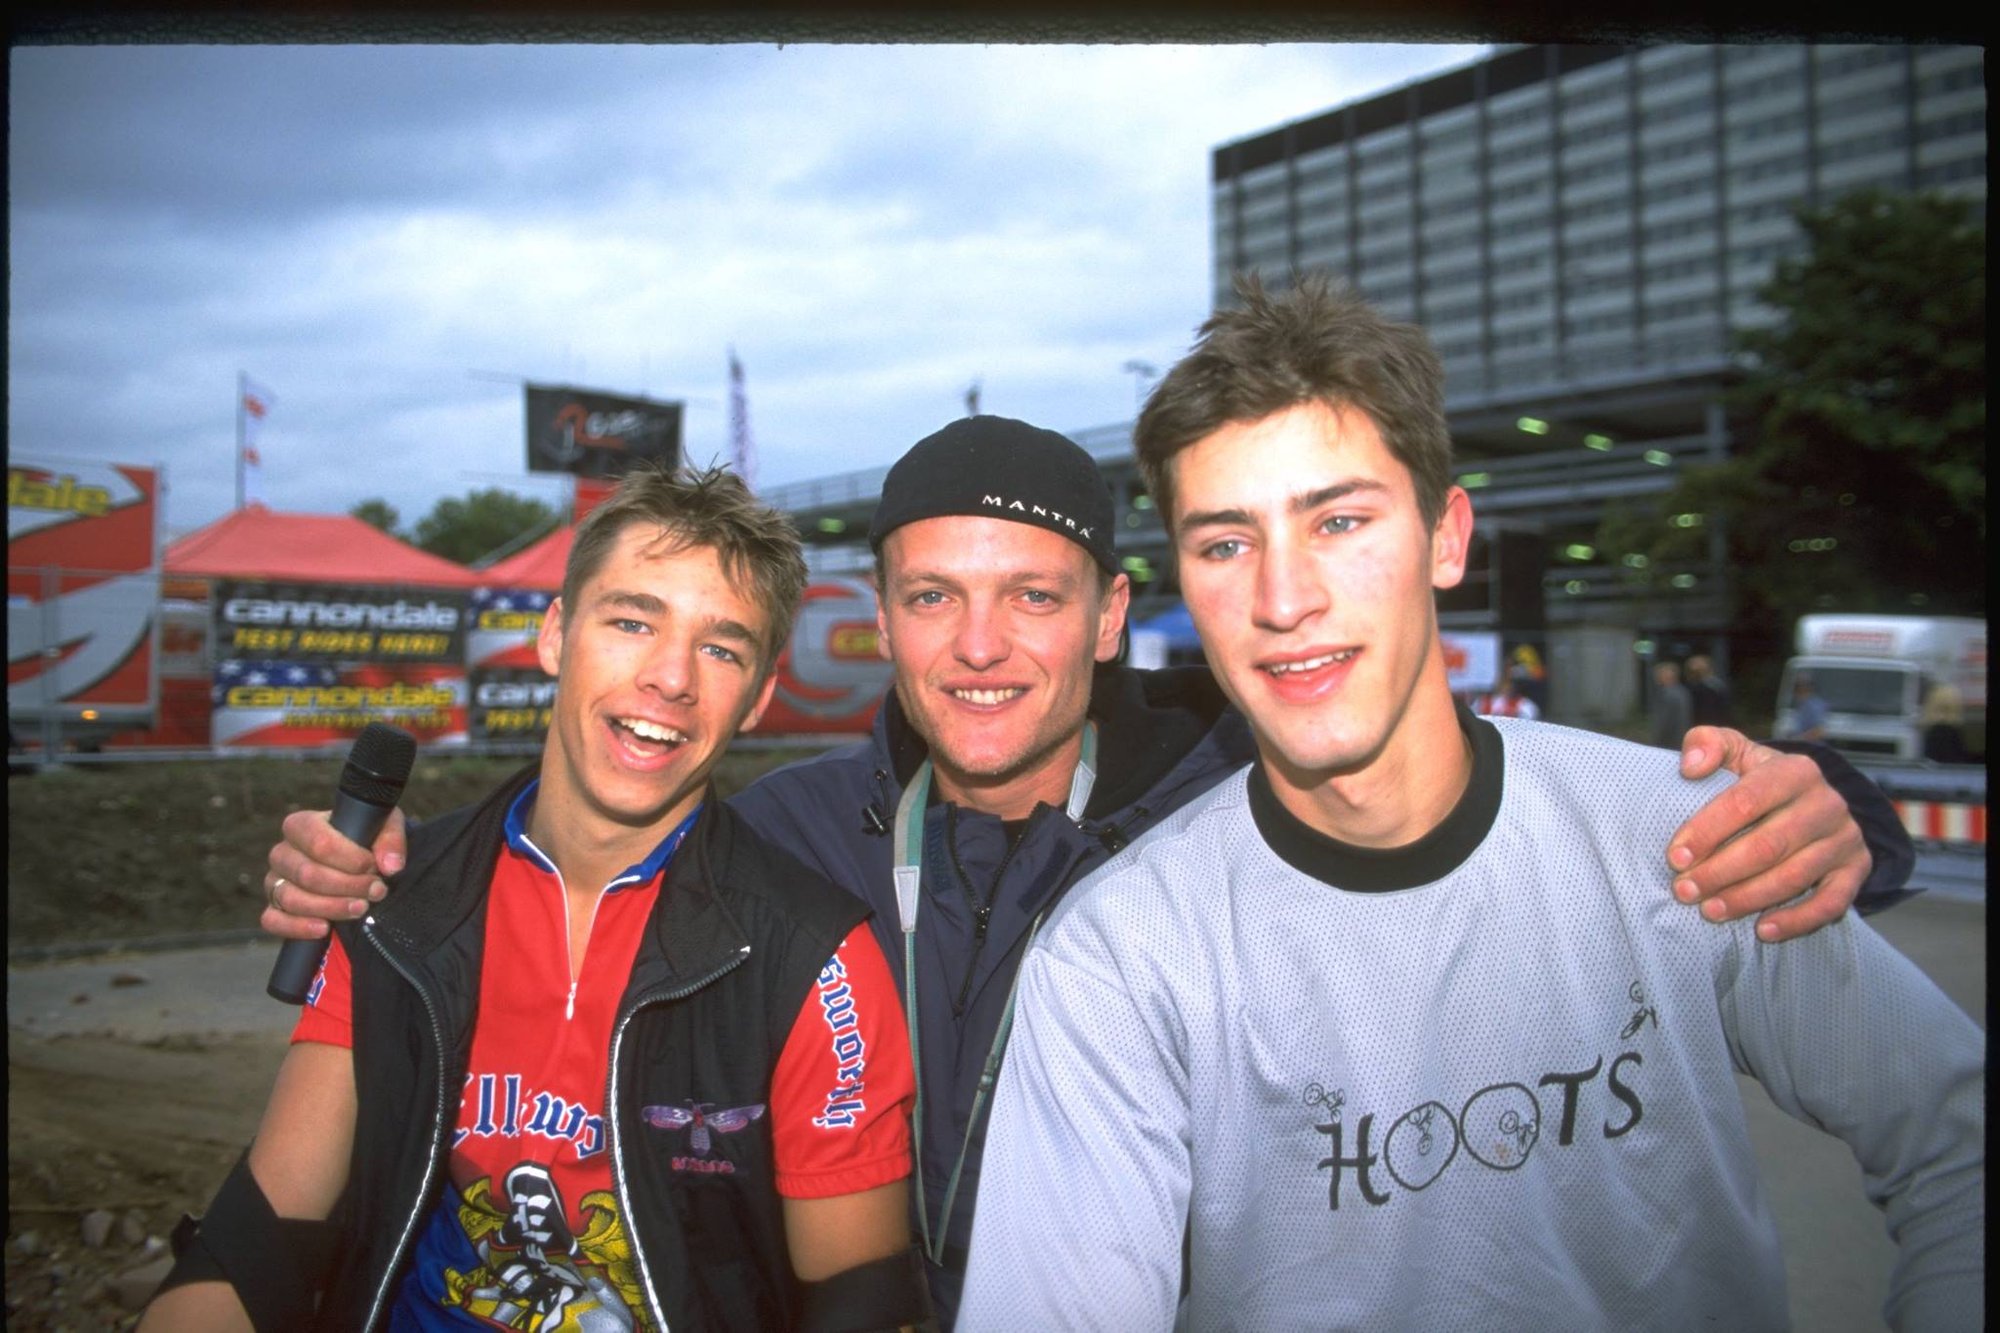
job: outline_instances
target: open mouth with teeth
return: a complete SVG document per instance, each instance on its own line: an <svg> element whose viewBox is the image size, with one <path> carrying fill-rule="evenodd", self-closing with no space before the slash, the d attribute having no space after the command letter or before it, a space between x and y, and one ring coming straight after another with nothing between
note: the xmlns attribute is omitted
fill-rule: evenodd
<svg viewBox="0 0 2000 1333"><path fill-rule="evenodd" d="M1265 670L1274 676L1303 675L1331 666L1342 665L1353 660L1359 649L1347 649L1293 662L1279 663L1266 666Z"/></svg>
<svg viewBox="0 0 2000 1333"><path fill-rule="evenodd" d="M640 754L662 755L687 742L689 737L673 728L641 718L614 718L614 727L628 748Z"/></svg>
<svg viewBox="0 0 2000 1333"><path fill-rule="evenodd" d="M946 692L959 702L985 707L996 706L1010 701L1026 693L1025 687L1002 687L989 689L951 689Z"/></svg>

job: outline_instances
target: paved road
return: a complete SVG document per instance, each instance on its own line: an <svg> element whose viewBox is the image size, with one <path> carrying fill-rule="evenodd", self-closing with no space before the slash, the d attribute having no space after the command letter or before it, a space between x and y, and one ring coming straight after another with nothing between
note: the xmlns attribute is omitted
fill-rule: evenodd
<svg viewBox="0 0 2000 1333"><path fill-rule="evenodd" d="M1754 1080L1739 1079L1750 1127L1784 1245L1794 1328L1820 1333L1878 1333L1887 1327L1880 1315L1894 1255L1880 1212L1864 1199L1860 1170L1844 1144L1779 1112ZM1924 971L1984 1029L1987 1015L1986 908L1983 895L1950 896L1932 891L1869 919L1869 923Z"/></svg>
<svg viewBox="0 0 2000 1333"><path fill-rule="evenodd" d="M44 1036L93 1033L143 1040L176 1033L283 1034L297 1011L266 997L263 990L275 952L273 944L252 944L8 968L8 1026ZM1820 1333L1877 1333L1893 1253L1879 1214L1863 1197L1859 1170L1844 1145L1784 1116L1753 1081L1742 1080L1742 1094L1786 1251L1795 1327ZM1871 923L1984 1027L1986 1011L1986 909L1983 897L1928 893L1871 919Z"/></svg>
<svg viewBox="0 0 2000 1333"><path fill-rule="evenodd" d="M144 1043L163 1036L190 1034L249 1035L289 1032L299 1010L267 997L264 989L277 954L276 942L257 941L250 944L116 955L77 961L7 967L7 1026L36 1036L103 1035Z"/></svg>

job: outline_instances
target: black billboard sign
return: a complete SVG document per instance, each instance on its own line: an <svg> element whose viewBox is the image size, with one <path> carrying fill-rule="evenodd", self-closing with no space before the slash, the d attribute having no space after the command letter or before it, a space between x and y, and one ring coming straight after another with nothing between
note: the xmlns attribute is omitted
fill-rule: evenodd
<svg viewBox="0 0 2000 1333"><path fill-rule="evenodd" d="M530 472L561 472L591 478L617 477L648 461L673 467L681 458L683 404L564 387L528 384L525 391L527 467Z"/></svg>

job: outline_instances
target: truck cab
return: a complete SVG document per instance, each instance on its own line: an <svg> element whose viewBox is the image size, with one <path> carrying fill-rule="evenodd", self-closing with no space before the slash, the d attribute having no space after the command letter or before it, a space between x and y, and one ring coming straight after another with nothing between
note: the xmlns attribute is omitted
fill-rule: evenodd
<svg viewBox="0 0 2000 1333"><path fill-rule="evenodd" d="M1796 631L1796 655L1787 662L1781 678L1777 712L1778 734L1793 735L1798 729L1794 687L1803 675L1827 705L1824 742L1854 758L1918 763L1925 757L1925 705L1938 685L1948 685L1960 708L1959 730L1966 750L1984 758L1986 631L1985 622L1967 618L1844 615L1802 616Z"/></svg>

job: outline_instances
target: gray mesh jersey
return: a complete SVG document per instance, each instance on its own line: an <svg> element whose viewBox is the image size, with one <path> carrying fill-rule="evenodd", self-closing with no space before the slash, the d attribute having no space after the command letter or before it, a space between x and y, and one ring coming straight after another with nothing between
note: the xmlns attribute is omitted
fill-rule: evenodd
<svg viewBox="0 0 2000 1333"><path fill-rule="evenodd" d="M1163 1329L1175 1322L1186 1223L1191 1291L1182 1315L1190 1329L1774 1328L1788 1324L1784 1271L1732 1072L1754 1073L1784 1110L1846 1140L1900 1248L1887 1314L1898 1328L1980 1328L1983 1296L1983 1034L1922 973L1853 916L1804 940L1764 946L1746 921L1716 927L1672 899L1663 854L1671 832L1726 781L1683 782L1674 755L1556 726L1461 717L1475 752L1473 781L1446 823L1414 847L1384 854L1341 847L1284 813L1253 766L1164 822L1071 893L1028 956L986 1154L960 1330Z"/></svg>

